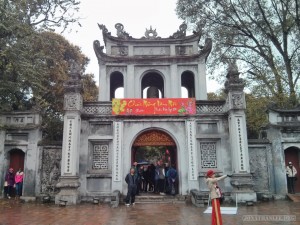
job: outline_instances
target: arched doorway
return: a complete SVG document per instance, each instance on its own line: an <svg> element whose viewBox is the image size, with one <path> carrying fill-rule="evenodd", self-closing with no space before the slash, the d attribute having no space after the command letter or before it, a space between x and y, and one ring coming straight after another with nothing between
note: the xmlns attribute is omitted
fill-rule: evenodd
<svg viewBox="0 0 300 225"><path fill-rule="evenodd" d="M177 164L177 151L176 144L172 137L164 131L158 130L147 130L139 135L134 142L132 148L132 154L131 163L136 162L145 167L149 167L154 164L159 160L167 166L171 166L178 171ZM176 193L178 193L178 176L177 178L175 186Z"/></svg>
<svg viewBox="0 0 300 225"><path fill-rule="evenodd" d="M299 177L300 169L300 149L296 147L290 147L286 149L285 150L285 166L289 165L288 164L288 162L292 162L293 166L295 167L297 171L297 175L298 179L295 183L295 191L296 193L300 193L300 181Z"/></svg>

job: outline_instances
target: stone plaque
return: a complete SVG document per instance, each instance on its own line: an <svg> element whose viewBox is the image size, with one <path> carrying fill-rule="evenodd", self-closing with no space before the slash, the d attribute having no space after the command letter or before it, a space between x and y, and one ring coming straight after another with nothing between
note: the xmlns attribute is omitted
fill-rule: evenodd
<svg viewBox="0 0 300 225"><path fill-rule="evenodd" d="M146 55L150 56L155 55L170 55L170 48L169 46L155 47L146 46L144 47L134 47L134 55Z"/></svg>
<svg viewBox="0 0 300 225"><path fill-rule="evenodd" d="M197 156L195 146L195 121L192 121L190 120L186 122L187 132L187 141L188 147L189 165L189 175L188 173L189 180L197 180L198 173L197 168Z"/></svg>
<svg viewBox="0 0 300 225"><path fill-rule="evenodd" d="M121 167L122 169L121 161L122 153L121 155L122 149L121 150L122 142L122 132L123 126L122 122L115 122L114 125L114 136L113 153L113 180L116 181L121 181Z"/></svg>

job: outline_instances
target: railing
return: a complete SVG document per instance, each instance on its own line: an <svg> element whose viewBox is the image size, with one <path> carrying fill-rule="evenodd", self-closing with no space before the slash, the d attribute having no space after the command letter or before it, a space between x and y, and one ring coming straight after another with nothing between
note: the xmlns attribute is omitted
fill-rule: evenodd
<svg viewBox="0 0 300 225"><path fill-rule="evenodd" d="M202 101L202 100L196 102L196 113L197 115L210 114L222 114L227 112L225 101ZM101 115L112 115L112 106L110 101L106 101L108 102L88 102L84 103L83 108L83 114L90 115L96 115L94 114Z"/></svg>
<svg viewBox="0 0 300 225"><path fill-rule="evenodd" d="M197 101L196 104L196 114L220 114L228 112L226 106L225 101Z"/></svg>

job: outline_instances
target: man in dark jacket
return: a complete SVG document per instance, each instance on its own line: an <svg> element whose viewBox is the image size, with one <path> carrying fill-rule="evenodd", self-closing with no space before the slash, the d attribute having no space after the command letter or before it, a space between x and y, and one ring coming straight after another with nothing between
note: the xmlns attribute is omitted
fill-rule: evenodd
<svg viewBox="0 0 300 225"><path fill-rule="evenodd" d="M125 179L125 180L128 185L128 190L127 195L125 200L126 204L124 205L128 206L130 205L130 201L134 206L135 202L135 197L137 189L138 179L136 175L135 177L135 170L136 169L132 168L130 169L130 173L128 173Z"/></svg>

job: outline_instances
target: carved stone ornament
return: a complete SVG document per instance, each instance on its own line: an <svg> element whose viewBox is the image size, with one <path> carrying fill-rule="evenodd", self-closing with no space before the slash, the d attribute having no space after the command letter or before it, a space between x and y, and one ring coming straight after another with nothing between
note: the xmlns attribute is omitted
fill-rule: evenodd
<svg viewBox="0 0 300 225"><path fill-rule="evenodd" d="M48 148L44 148L42 152L41 165L42 165L41 172L41 192L42 194L46 194L52 196L58 192L56 185L59 181L61 164L61 157L62 153L61 149Z"/></svg>
<svg viewBox="0 0 300 225"><path fill-rule="evenodd" d="M126 46L119 46L119 54L122 56L127 56L128 54L128 47Z"/></svg>
<svg viewBox="0 0 300 225"><path fill-rule="evenodd" d="M138 137L137 138L134 143L133 146L159 146L157 145L166 146L174 146L176 145L173 139L167 134L161 131L153 130L154 131L149 131L145 132Z"/></svg>
<svg viewBox="0 0 300 225"><path fill-rule="evenodd" d="M160 38L156 35L158 35L156 29L153 30L152 27L151 25L149 31L146 27L145 38L149 39L153 39Z"/></svg>
<svg viewBox="0 0 300 225"><path fill-rule="evenodd" d="M232 107L236 109L240 109L244 108L243 95L242 93L237 93L239 94L232 94L231 97L232 103Z"/></svg>
<svg viewBox="0 0 300 225"><path fill-rule="evenodd" d="M76 94L72 95L69 95L65 96L64 106L64 110L81 110L82 106L82 99L80 95Z"/></svg>
<svg viewBox="0 0 300 225"><path fill-rule="evenodd" d="M177 39L186 37L186 35L187 25L184 23L179 26L179 30L169 37L172 38Z"/></svg>
<svg viewBox="0 0 300 225"><path fill-rule="evenodd" d="M130 36L129 35L124 29L124 28L123 24L119 23L117 23L116 25L115 23L115 27L117 30L117 37L124 39L128 39L132 37Z"/></svg>
<svg viewBox="0 0 300 225"><path fill-rule="evenodd" d="M226 77L227 79L225 83L225 92L229 93L227 92L230 90L232 90L243 91L244 87L244 80L241 78L239 76L240 72L239 74L238 69L236 63L234 62L235 63L230 63L228 68L228 72Z"/></svg>
<svg viewBox="0 0 300 225"><path fill-rule="evenodd" d="M79 77L82 69L79 63L78 64L75 60L71 59L69 63L70 64L69 69L69 73L72 77L74 79L78 79L78 75Z"/></svg>
<svg viewBox="0 0 300 225"><path fill-rule="evenodd" d="M110 31L109 33L108 30L105 25L101 24L98 24L98 27L102 30L102 34L103 33L110 35Z"/></svg>

